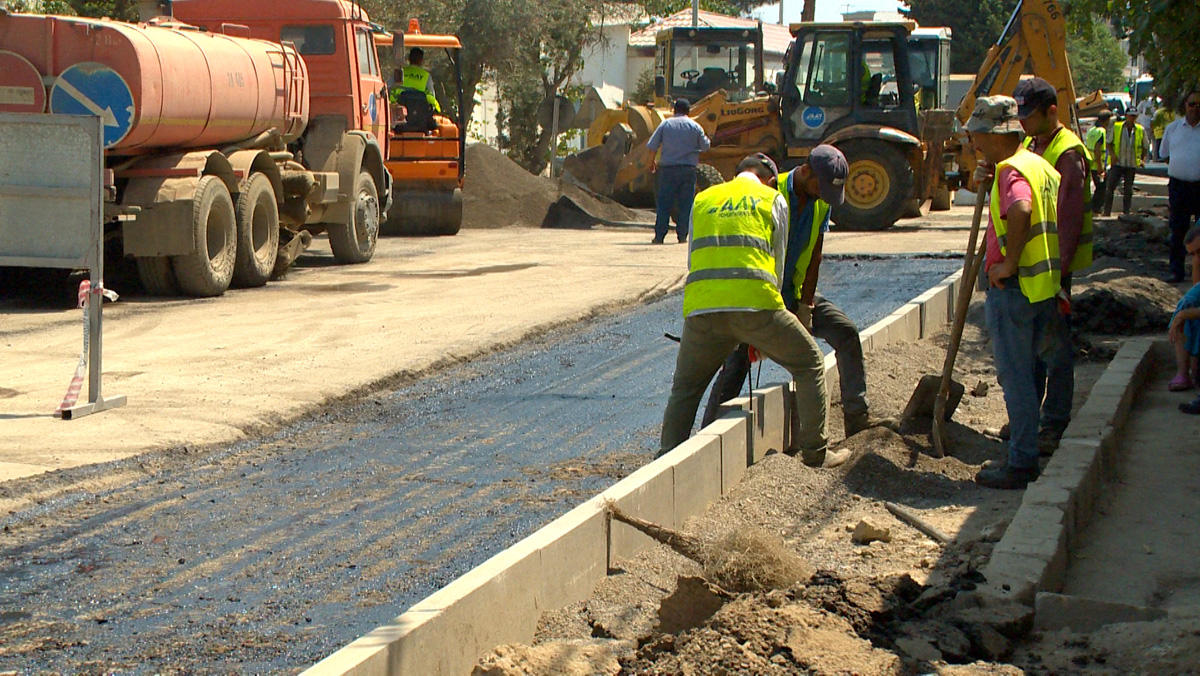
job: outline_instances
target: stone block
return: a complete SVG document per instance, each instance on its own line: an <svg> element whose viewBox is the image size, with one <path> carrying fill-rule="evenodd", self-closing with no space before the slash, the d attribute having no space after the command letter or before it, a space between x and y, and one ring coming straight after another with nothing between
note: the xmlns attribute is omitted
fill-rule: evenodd
<svg viewBox="0 0 1200 676"><path fill-rule="evenodd" d="M932 335L943 329L952 319L949 300L949 287L945 285L940 285L930 291L927 298L921 299L922 315L922 324L921 337L924 338Z"/></svg>
<svg viewBox="0 0 1200 676"><path fill-rule="evenodd" d="M607 543L608 539L608 522L604 501L597 496L567 512L527 538L538 549L543 580L537 592L538 607L543 611L556 609L589 597L597 583L607 575L608 563Z"/></svg>
<svg viewBox="0 0 1200 676"><path fill-rule="evenodd" d="M743 477L749 464L748 449L748 437L750 422L750 415L746 411L737 410L727 412L711 424L702 429L696 436L700 437L708 435L719 439L721 446L720 454L721 494L729 492Z"/></svg>
<svg viewBox="0 0 1200 676"><path fill-rule="evenodd" d="M994 550L983 570L983 574L987 581L985 585L977 589L981 595L999 600L1013 601L1025 605L1032 606L1039 582L1045 574L1048 562L1041 559L1005 551Z"/></svg>
<svg viewBox="0 0 1200 676"><path fill-rule="evenodd" d="M913 342L921 338L921 306L911 302L902 306L888 317L892 324L890 336L890 341L894 343L899 342Z"/></svg>
<svg viewBox="0 0 1200 676"><path fill-rule="evenodd" d="M673 459L670 452L638 470L600 494L600 498L611 500L625 513L672 528L677 528L674 518L674 484ZM619 561L633 557L656 541L626 524L611 520L609 528L608 569L616 567Z"/></svg>
<svg viewBox="0 0 1200 676"><path fill-rule="evenodd" d="M789 407L785 408L785 393L790 393L790 383L773 383L755 392L756 397L753 424L754 434L752 438L751 459L753 463L757 463L770 452L782 453L786 449L784 436L791 436L784 431L791 423L786 414Z"/></svg>
<svg viewBox="0 0 1200 676"><path fill-rule="evenodd" d="M1046 630L1069 629L1075 632L1090 633L1107 624L1149 621L1167 618L1166 610L1046 592L1039 592L1035 598L1035 628Z"/></svg>
<svg viewBox="0 0 1200 676"><path fill-rule="evenodd" d="M707 435L696 435L676 449L685 451L674 465L674 520L676 524L683 524L685 520L702 512L712 502L720 498L722 493L721 450L721 437Z"/></svg>

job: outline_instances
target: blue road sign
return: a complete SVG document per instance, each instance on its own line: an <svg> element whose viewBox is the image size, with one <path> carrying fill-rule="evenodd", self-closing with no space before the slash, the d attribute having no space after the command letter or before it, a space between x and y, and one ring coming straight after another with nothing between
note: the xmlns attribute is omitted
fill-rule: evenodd
<svg viewBox="0 0 1200 676"><path fill-rule="evenodd" d="M109 148L123 139L132 127L134 109L132 92L120 74L107 66L92 61L73 65L62 72L56 80L51 90L50 101L50 111L56 114L79 115L94 115L100 117L102 122L104 148Z"/></svg>

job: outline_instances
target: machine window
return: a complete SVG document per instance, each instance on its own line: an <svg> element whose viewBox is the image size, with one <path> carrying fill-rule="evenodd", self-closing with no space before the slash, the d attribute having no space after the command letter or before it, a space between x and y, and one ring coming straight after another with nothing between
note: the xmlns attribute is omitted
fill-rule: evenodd
<svg viewBox="0 0 1200 676"><path fill-rule="evenodd" d="M797 82L804 102L811 105L829 107L850 105L849 66L849 35L844 33L817 34L814 39L805 43L798 72Z"/></svg>
<svg viewBox="0 0 1200 676"><path fill-rule="evenodd" d="M898 90L894 42L890 40L870 40L863 42L863 48L861 85L863 90L863 102L868 108L897 108L900 104L901 94Z"/></svg>
<svg viewBox="0 0 1200 676"><path fill-rule="evenodd" d="M373 40L370 34L364 30L357 30L356 34L357 50L360 74L365 75L378 75L375 60L375 52Z"/></svg>
<svg viewBox="0 0 1200 676"><path fill-rule="evenodd" d="M750 99L758 75L755 70L756 54L753 46L738 42L699 44L678 38L672 48L672 90L684 93L690 98L697 99L719 89L725 89L732 101Z"/></svg>
<svg viewBox="0 0 1200 676"><path fill-rule="evenodd" d="M281 41L294 43L298 51L303 55L330 55L335 53L335 33L333 25L306 25L304 26L285 26L281 31Z"/></svg>

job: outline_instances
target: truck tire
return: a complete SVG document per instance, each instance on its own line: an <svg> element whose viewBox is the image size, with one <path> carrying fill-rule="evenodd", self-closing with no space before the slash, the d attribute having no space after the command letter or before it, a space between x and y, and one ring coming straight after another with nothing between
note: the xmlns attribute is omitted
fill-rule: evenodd
<svg viewBox="0 0 1200 676"><path fill-rule="evenodd" d="M695 191L697 194L703 190L718 184L723 183L725 179L713 165L701 163L697 165L696 182Z"/></svg>
<svg viewBox="0 0 1200 676"><path fill-rule="evenodd" d="M242 182L235 209L237 240L233 285L240 287L258 287L267 283L274 267L279 246L279 216L276 198L271 182L264 174L257 172Z"/></svg>
<svg viewBox="0 0 1200 676"><path fill-rule="evenodd" d="M163 256L159 257L136 257L136 264L138 276L144 291L151 296L178 296L180 292L171 264L170 258Z"/></svg>
<svg viewBox="0 0 1200 676"><path fill-rule="evenodd" d="M412 236L454 236L460 231L463 217L463 205L461 189L437 191L421 190L398 190L393 188L393 202L386 221L381 228L381 234Z"/></svg>
<svg viewBox="0 0 1200 676"><path fill-rule="evenodd" d="M195 193L192 215L192 228L195 250L190 254L171 257L176 278L184 294L195 297L209 297L221 295L229 286L232 280L236 256L236 214L230 193L220 178L211 175L200 177Z"/></svg>
<svg viewBox="0 0 1200 676"><path fill-rule="evenodd" d="M914 179L912 169L901 150L893 143L869 139L855 139L839 144L838 148L844 153L849 164L849 172L845 186L845 203L833 209L833 220L840 227L851 230L881 230L891 226L901 217L913 195Z"/></svg>
<svg viewBox="0 0 1200 676"><path fill-rule="evenodd" d="M378 238L380 222L380 208L377 188L373 179L367 171L359 172L352 195L355 202L351 205L350 215L351 222L343 224L330 223L326 225L332 252L336 261L343 264L367 262L372 258Z"/></svg>

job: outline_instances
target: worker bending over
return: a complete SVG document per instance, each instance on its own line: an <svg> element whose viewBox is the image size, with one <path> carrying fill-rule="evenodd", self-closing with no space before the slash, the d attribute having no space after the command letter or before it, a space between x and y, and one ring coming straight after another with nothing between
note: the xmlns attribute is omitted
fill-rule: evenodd
<svg viewBox="0 0 1200 676"><path fill-rule="evenodd" d="M986 323L993 349L998 379L1002 387L1011 431L1006 462L987 465L976 475L976 482L989 488L1022 489L1039 475L1037 439L1040 403L1035 382L1035 362L1056 308L1054 299L1060 288L1060 261L1056 223L1059 174L1046 160L1022 147L1016 100L1007 96L980 97L966 128L974 147L985 156L982 173L994 168L991 175L982 178L992 181L985 263L988 286L985 305Z"/></svg>
<svg viewBox="0 0 1200 676"><path fill-rule="evenodd" d="M828 441L826 430L827 403L822 355L815 341L796 316L787 310L780 289L785 264L784 251L788 219L788 203L775 188L778 174L774 161L760 152L743 159L736 168L736 178L706 189L696 197L693 213L693 231L689 251L689 272L684 291L683 310L685 321L671 392L664 414L659 456L669 451L689 437L698 406L708 384L729 353L740 343L751 344L789 371L795 382L794 410L797 418L791 454L800 453L805 463L819 467L826 462Z"/></svg>

